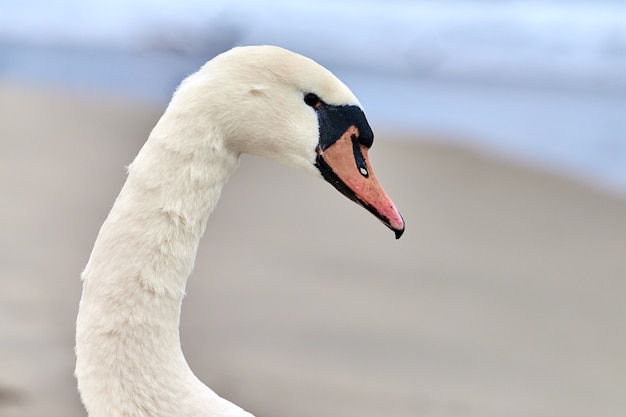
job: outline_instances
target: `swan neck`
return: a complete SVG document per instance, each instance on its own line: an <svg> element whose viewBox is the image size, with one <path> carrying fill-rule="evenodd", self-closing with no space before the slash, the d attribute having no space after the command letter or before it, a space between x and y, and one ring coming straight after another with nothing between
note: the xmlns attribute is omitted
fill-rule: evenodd
<svg viewBox="0 0 626 417"><path fill-rule="evenodd" d="M239 156L225 147L222 138L208 126L180 119L180 114L171 109L166 112L129 168L128 177L98 235L91 255L83 274L83 290L77 322L76 349L77 358L76 373L81 396L90 416L159 416L163 415L198 416L220 407L237 407L218 397L195 377L186 363L180 345L179 328L181 305L187 279L192 270L199 241L225 182L238 164ZM195 130L190 128L180 131L180 126L196 126Z"/></svg>

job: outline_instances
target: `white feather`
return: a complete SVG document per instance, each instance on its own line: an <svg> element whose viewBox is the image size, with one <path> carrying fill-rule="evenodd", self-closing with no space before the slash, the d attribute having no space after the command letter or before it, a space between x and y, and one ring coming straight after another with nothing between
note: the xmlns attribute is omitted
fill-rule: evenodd
<svg viewBox="0 0 626 417"><path fill-rule="evenodd" d="M328 71L311 60L280 48L261 46L236 48L213 59L181 84L164 114L128 170L128 178L100 231L83 275L83 290L77 322L76 347L76 375L82 400L91 417L148 417L251 416L247 412L218 396L195 377L186 362L181 349L178 325L186 281L194 265L196 251L210 214L217 202L223 185L238 165L240 153L250 153L274 159L319 175L313 164L318 137L318 122L314 111L303 102L303 94L313 92L331 104L360 104L349 89Z"/></svg>

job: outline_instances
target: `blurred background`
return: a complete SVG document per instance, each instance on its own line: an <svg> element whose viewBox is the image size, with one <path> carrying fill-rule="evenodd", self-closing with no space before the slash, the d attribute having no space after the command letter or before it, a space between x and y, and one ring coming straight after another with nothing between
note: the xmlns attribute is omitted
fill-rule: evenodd
<svg viewBox="0 0 626 417"><path fill-rule="evenodd" d="M512 154L610 185L626 189L626 5L619 1L339 1L267 1L263 2L221 1L40 1L2 1L0 20L0 75L6 78L166 102L180 79L213 56L236 45L276 44L309 56L336 72L356 93L365 106L372 123L402 130L429 129L462 133L465 141Z"/></svg>
<svg viewBox="0 0 626 417"><path fill-rule="evenodd" d="M275 44L313 58L339 76L358 96L378 137L373 152L381 178L408 221L407 235L397 243L363 213L339 200L323 186L298 177L293 185L281 169L250 158L231 182L209 228L217 231L203 243L196 275L219 275L215 280L192 279L182 322L183 343L193 369L217 391L258 415L296 415L487 416L619 416L626 410L625 260L626 216L626 6L622 1L372 1L27 0L0 0L0 227L0 416L83 415L72 379L73 322L80 293L79 275L97 232L123 180L123 170L144 141L180 80L217 54L238 45ZM287 195L311 195L295 203L276 193L290 213L241 209L258 206L265 196L255 191L275 181ZM338 212L322 231L311 225L288 231L281 224L302 224L301 212L313 211L320 200ZM352 268L350 262L327 254L352 246L354 263L366 256L365 271ZM297 269L312 259L325 261L308 272ZM250 262L241 262L232 252L248 255ZM285 244L302 250L283 252Z"/></svg>

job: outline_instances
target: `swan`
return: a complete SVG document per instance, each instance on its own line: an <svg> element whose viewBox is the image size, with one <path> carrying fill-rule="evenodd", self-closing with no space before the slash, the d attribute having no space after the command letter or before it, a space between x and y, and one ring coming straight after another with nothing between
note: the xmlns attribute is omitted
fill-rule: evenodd
<svg viewBox="0 0 626 417"><path fill-rule="evenodd" d="M237 168L241 153L254 154L288 164L325 179L343 194L371 212L400 237L404 230L404 220L377 180L367 156L374 137L359 102L349 89L328 70L308 58L278 47L268 46L236 47L208 61L199 71L183 80L137 156L128 168L127 179L98 234L91 255L81 276L83 286L76 326L76 361L75 374L82 401L90 417L218 417L240 417L253 415L218 395L200 381L189 368L180 346L179 322L186 281L192 270L198 245L208 219L229 176Z"/></svg>

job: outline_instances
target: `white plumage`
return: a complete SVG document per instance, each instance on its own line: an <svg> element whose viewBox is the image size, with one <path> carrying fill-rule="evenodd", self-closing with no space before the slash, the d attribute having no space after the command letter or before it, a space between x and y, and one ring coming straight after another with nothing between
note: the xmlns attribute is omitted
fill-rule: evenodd
<svg viewBox="0 0 626 417"><path fill-rule="evenodd" d="M128 177L97 237L91 256L82 275L83 290L77 322L76 347L76 375L82 400L91 417L148 417L251 416L247 412L217 395L196 378L188 366L181 350L178 326L186 281L193 267L197 248L210 214L218 200L223 185L238 165L240 153L249 153L274 159L320 176L320 162L326 155L320 147L322 111L332 112L336 109L360 109L360 104L347 87L328 71L309 59L277 47L261 46L236 48L213 59L181 84L164 114L128 170ZM345 184L352 199L365 206L399 234L405 228L399 215L384 193L376 195L383 203L369 203L358 182L375 181L372 190L379 186L371 171L371 178L357 177L350 167L333 169L333 164L326 170L341 177L347 168ZM306 93L319 97L320 103L305 102ZM354 162L358 145L344 157ZM360 145L367 161L367 146ZM330 159L332 145L326 149Z"/></svg>

